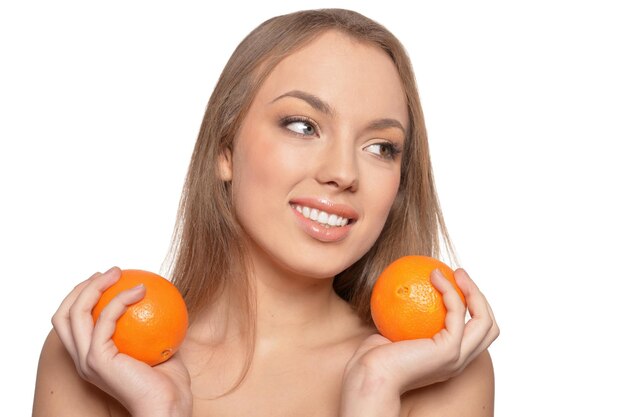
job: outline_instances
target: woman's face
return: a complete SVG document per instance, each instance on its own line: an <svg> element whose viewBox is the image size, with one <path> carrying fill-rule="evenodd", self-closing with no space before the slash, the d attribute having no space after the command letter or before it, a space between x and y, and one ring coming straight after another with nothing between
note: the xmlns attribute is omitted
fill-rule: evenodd
<svg viewBox="0 0 626 417"><path fill-rule="evenodd" d="M380 234L398 190L400 179L401 152L408 127L408 115L404 92L398 73L391 59L379 48L358 42L338 32L329 31L280 62L261 86L235 138L233 154L221 161L222 177L231 179L236 215L250 240L253 259L301 275L319 278L332 277L353 264L369 250Z"/></svg>

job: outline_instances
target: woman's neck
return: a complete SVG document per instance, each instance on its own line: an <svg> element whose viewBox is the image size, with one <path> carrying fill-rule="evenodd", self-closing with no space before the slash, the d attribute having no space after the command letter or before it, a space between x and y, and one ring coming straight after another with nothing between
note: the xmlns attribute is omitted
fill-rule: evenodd
<svg viewBox="0 0 626 417"><path fill-rule="evenodd" d="M250 252L252 262L251 283L252 312L255 319L256 348L258 353L294 346L317 346L337 340L348 323L353 326L358 321L350 306L335 293L332 285L333 277L323 278L316 278L299 275L279 265L257 249ZM248 317L244 317L245 298L231 284L215 301L212 305L195 320L191 330L193 338L202 344L212 345L238 343L247 341Z"/></svg>
<svg viewBox="0 0 626 417"><path fill-rule="evenodd" d="M243 370L269 367L288 358L310 358L313 352L323 356L330 352L345 354L353 352L354 344L372 333L372 329L361 321L351 307L334 292L331 278L317 278L301 276L271 263L269 259L252 257L251 281L255 290L251 292L253 320L245 315L245 299L234 285L230 285L207 309L194 320L187 338L183 356L194 375L206 374L208 379L197 378L198 390L209 397L224 392L235 385ZM255 325L254 331L255 341L250 345L251 323ZM252 359L252 368L247 368L247 359Z"/></svg>
<svg viewBox="0 0 626 417"><path fill-rule="evenodd" d="M274 346L300 344L308 346L315 343L319 344L324 338L330 336L341 314L349 310L348 305L335 294L332 283L333 277L320 278L300 275L289 270L269 257L258 248L251 250L253 269L252 274L256 292L257 343L260 351L266 348L270 349Z"/></svg>

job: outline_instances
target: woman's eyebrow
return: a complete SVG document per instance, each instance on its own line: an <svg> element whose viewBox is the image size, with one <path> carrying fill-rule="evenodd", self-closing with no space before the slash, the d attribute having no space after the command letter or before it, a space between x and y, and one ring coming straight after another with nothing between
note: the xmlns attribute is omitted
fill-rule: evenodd
<svg viewBox="0 0 626 417"><path fill-rule="evenodd" d="M300 99L308 103L313 108L323 113L332 117L336 114L336 111L327 103L317 96L300 90L292 90L279 96L269 103L273 103L286 97L291 97ZM372 121L367 127L368 130L379 130L389 128L399 128L406 136L406 130L402 124L397 119L389 118L382 118Z"/></svg>
<svg viewBox="0 0 626 417"><path fill-rule="evenodd" d="M273 103L283 98L288 97L292 97L300 99L308 103L312 107L317 110L327 115L332 116L336 114L335 110L327 103L318 97L312 94L299 90L292 90L277 97L270 103Z"/></svg>
<svg viewBox="0 0 626 417"><path fill-rule="evenodd" d="M383 118L381 119L377 119L371 122L368 126L368 130L380 130L388 128L397 128L401 130L406 137L406 130L402 124L397 119L389 118Z"/></svg>

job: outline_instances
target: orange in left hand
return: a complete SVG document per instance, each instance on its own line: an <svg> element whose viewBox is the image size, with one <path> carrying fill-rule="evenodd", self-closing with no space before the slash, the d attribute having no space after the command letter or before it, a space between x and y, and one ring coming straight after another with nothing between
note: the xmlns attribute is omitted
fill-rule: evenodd
<svg viewBox="0 0 626 417"><path fill-rule="evenodd" d="M431 284L430 275L433 270L439 269L447 280L451 282L464 303L465 298L455 282L453 270L444 263L431 257L425 256L405 256L396 260L386 267L380 275L374 286L370 302L372 317L377 328L382 335L392 341L407 340L432 337L445 327L446 310L441 293Z"/></svg>
<svg viewBox="0 0 626 417"><path fill-rule="evenodd" d="M122 270L120 279L105 291L92 311L92 315L95 323L105 306L120 292L143 284L146 289L144 298L131 306L117 321L115 332L112 339L120 352L154 366L167 360L175 353L182 343L185 337L188 325L188 315L185 303L177 288L169 281L162 277L151 272L139 270Z"/></svg>

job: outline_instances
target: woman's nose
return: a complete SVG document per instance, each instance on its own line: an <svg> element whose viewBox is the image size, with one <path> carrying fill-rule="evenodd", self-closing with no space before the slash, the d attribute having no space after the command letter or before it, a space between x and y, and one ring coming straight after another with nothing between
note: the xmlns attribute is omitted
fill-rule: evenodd
<svg viewBox="0 0 626 417"><path fill-rule="evenodd" d="M319 160L317 166L317 181L322 184L326 184L341 190L349 190L353 192L357 190L358 186L358 166L353 145L346 143L349 141L332 140L324 147L324 151L318 154Z"/></svg>

